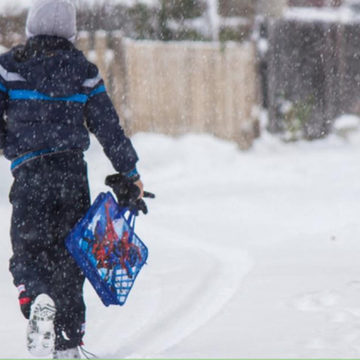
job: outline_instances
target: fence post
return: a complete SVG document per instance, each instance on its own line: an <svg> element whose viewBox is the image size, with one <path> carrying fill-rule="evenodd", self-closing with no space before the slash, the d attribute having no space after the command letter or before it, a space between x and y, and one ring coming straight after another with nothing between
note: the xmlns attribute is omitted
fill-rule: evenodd
<svg viewBox="0 0 360 360"><path fill-rule="evenodd" d="M4 46L10 48L14 46L18 45L22 43L25 43L26 39L25 34L21 34L13 32L10 32L6 34L4 38Z"/></svg>
<svg viewBox="0 0 360 360"><path fill-rule="evenodd" d="M84 31L80 31L78 34L77 41L76 45L78 49L82 51L85 55L87 57L90 51L90 36L88 32Z"/></svg>
<svg viewBox="0 0 360 360"><path fill-rule="evenodd" d="M108 50L107 41L107 33L104 31L96 31L95 34L94 49L95 53L96 65L98 66L100 74L102 75L107 86L108 86L109 82L108 73L108 68L106 60L107 48Z"/></svg>
<svg viewBox="0 0 360 360"><path fill-rule="evenodd" d="M128 74L126 60L126 49L125 40L121 31L114 31L112 34L112 45L114 53L114 60L112 68L113 78L113 101L116 108L120 116L123 128L128 135L131 135L132 131L131 120L130 112L128 106L129 106L128 99Z"/></svg>
<svg viewBox="0 0 360 360"><path fill-rule="evenodd" d="M256 57L254 44L249 42L242 45L239 51L238 57L241 58L241 67L248 70L242 72L241 81L237 81L237 93L243 92L243 96L239 97L242 101L238 102L238 107L235 112L241 116L237 121L238 126L234 129L235 133L234 139L238 144L241 149L248 149L258 134L259 124L254 113L254 108L259 102L257 83L256 64L254 64L254 60ZM239 84L246 84L246 86L239 86Z"/></svg>

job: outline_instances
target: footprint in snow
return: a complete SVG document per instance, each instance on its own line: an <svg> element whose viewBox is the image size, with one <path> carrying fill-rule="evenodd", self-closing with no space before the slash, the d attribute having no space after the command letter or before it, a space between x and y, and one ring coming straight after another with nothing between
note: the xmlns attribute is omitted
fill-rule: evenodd
<svg viewBox="0 0 360 360"><path fill-rule="evenodd" d="M347 285L348 287L353 289L358 290L360 291L360 281L356 280L352 281L351 281L347 283Z"/></svg>
<svg viewBox="0 0 360 360"><path fill-rule="evenodd" d="M313 313L314 317L314 332L311 334L308 342L304 344L304 354L310 354L313 356L326 357L330 355L337 358L341 355L358 358L360 354L360 314L359 299L360 281L352 281L345 284L337 290L331 290L315 292L303 294L293 299L292 305L299 311L304 312ZM324 315L322 317L314 316L320 313Z"/></svg>
<svg viewBox="0 0 360 360"><path fill-rule="evenodd" d="M335 306L338 302L341 296L337 292L331 291L325 291L321 292L317 292L305 294L296 299L294 302L295 307L300 311L307 312L316 312L325 310L330 307Z"/></svg>

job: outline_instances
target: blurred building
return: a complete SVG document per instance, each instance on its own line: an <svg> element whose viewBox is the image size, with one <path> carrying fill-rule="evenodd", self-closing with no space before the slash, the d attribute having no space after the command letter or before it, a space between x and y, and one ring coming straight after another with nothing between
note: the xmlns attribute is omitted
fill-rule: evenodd
<svg viewBox="0 0 360 360"><path fill-rule="evenodd" d="M358 35L360 31L360 0L289 0L281 16L273 20L263 19L262 27L266 29L260 33L259 43L266 51L259 52L260 56L261 73L264 92L264 105L269 111L269 129L274 132L286 132L291 133L291 138L304 137L311 139L322 137L331 132L334 119L343 114L360 114L360 39Z"/></svg>
<svg viewBox="0 0 360 360"><path fill-rule="evenodd" d="M288 3L289 6L298 7L337 7L341 5L344 1L345 0L289 0Z"/></svg>

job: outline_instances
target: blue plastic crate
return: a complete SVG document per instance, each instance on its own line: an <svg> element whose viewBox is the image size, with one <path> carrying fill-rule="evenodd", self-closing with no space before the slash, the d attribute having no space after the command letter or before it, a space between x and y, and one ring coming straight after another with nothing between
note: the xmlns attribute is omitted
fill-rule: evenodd
<svg viewBox="0 0 360 360"><path fill-rule="evenodd" d="M142 267L146 262L148 255L148 249L134 232L135 220L135 215L126 209L119 207L112 194L108 192L99 194L94 203L83 218L77 224L66 239L66 246L94 288L105 305L124 305L137 276Z"/></svg>

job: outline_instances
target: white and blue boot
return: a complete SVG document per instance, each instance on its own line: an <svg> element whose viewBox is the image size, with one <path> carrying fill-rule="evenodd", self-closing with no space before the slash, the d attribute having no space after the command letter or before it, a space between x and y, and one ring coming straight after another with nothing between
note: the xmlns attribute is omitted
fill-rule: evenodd
<svg viewBox="0 0 360 360"><path fill-rule="evenodd" d="M54 325L56 310L54 302L47 294L39 294L36 298L31 306L30 316L27 329L27 348L32 355L36 357L44 357L54 353L55 335Z"/></svg>

